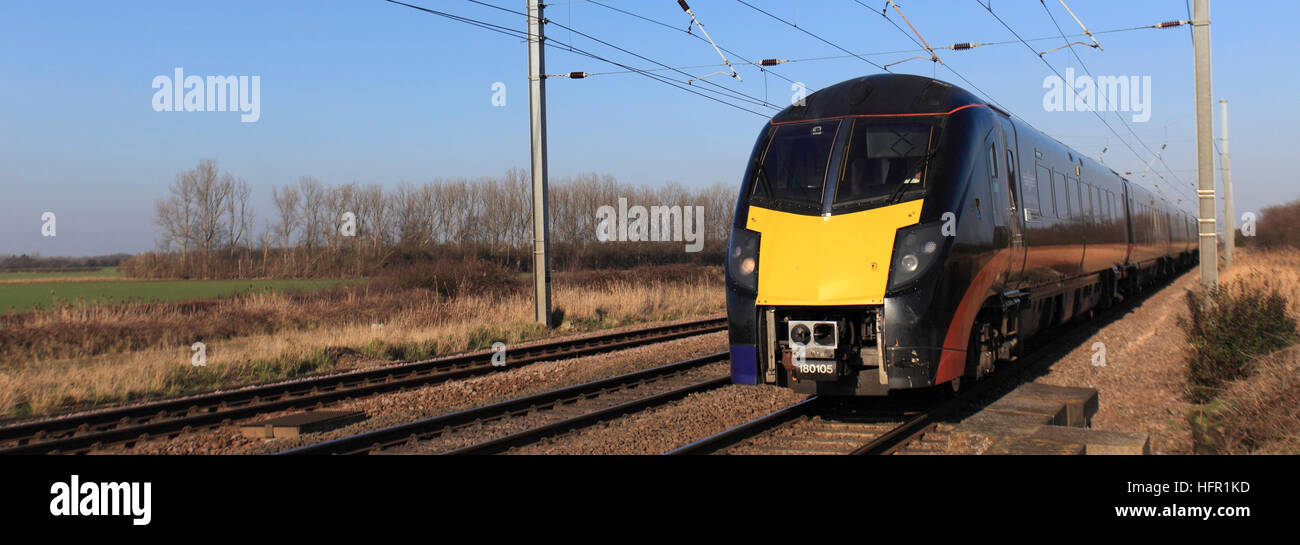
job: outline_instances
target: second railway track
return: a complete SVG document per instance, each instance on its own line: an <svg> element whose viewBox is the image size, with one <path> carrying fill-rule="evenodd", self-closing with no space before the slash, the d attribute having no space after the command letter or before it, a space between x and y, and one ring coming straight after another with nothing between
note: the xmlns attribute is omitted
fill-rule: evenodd
<svg viewBox="0 0 1300 545"><path fill-rule="evenodd" d="M146 403L0 427L0 454L80 453L112 446L128 447L140 441L174 436L280 411L325 407L342 401L485 374L538 362L584 356L726 330L726 318L715 317L666 325L542 343L511 349L507 366L493 366L491 351L388 366L235 390Z"/></svg>
<svg viewBox="0 0 1300 545"><path fill-rule="evenodd" d="M731 383L724 369L709 369L730 360L726 351L626 374L389 427L284 451L279 454L366 454L391 453L493 454L585 429L593 425L674 401L695 393L715 389Z"/></svg>

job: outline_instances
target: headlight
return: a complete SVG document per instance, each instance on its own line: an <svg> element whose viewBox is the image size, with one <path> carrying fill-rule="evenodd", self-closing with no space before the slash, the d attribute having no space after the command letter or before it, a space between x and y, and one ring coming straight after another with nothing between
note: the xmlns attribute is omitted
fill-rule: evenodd
<svg viewBox="0 0 1300 545"><path fill-rule="evenodd" d="M837 344L835 336L836 329L833 325L824 323L816 325L813 331L813 337L817 344L824 346L834 346Z"/></svg>
<svg viewBox="0 0 1300 545"><path fill-rule="evenodd" d="M801 346L807 345L812 336L808 326L801 324L793 326L790 331L790 339L791 343Z"/></svg>
<svg viewBox="0 0 1300 545"><path fill-rule="evenodd" d="M727 276L736 287L751 294L757 294L757 263L760 237L759 233L745 229L733 229L728 245Z"/></svg>
<svg viewBox="0 0 1300 545"><path fill-rule="evenodd" d="M894 259L890 270L889 291L898 290L919 279L939 260L940 250L949 238L941 235L941 222L933 223L902 228L897 231L893 253Z"/></svg>

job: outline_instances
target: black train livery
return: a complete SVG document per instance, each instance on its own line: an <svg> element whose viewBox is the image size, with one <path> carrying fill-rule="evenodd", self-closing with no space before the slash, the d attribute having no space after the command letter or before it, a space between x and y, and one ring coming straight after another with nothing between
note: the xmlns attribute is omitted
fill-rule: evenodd
<svg viewBox="0 0 1300 545"><path fill-rule="evenodd" d="M732 380L744 384L777 384L803 392L834 395L886 395L890 390L944 385L954 390L991 372L997 362L1017 359L1026 342L1196 263L1196 217L954 85L920 76L884 74L852 79L823 89L775 115L760 132L744 175L728 247L726 278Z"/></svg>

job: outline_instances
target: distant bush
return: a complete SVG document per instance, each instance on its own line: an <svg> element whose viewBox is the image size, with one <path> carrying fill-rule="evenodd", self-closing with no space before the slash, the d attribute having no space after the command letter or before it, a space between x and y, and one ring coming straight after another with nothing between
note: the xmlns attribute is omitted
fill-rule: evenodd
<svg viewBox="0 0 1300 545"><path fill-rule="evenodd" d="M96 271L103 268L116 266L131 256L127 254L118 254L84 257L43 257L38 254L24 255L0 255L0 271L53 272L85 272Z"/></svg>
<svg viewBox="0 0 1300 545"><path fill-rule="evenodd" d="M520 285L515 279L513 272L498 264L474 258L461 260L442 259L435 261L387 269L370 280L369 288L384 291L400 291L412 289L419 289L431 291L447 297L454 297L466 290L470 290L488 293L499 293Z"/></svg>
<svg viewBox="0 0 1300 545"><path fill-rule="evenodd" d="M710 267L682 264L666 264L629 268L631 269L614 269L584 270L564 273L555 277L556 286L567 285L594 288L606 288L621 282L649 283L654 282L672 282L676 283L699 282L704 283L713 282L722 283L722 274L719 266Z"/></svg>
<svg viewBox="0 0 1300 545"><path fill-rule="evenodd" d="M1245 377L1250 373L1250 363L1253 357L1272 352L1300 340L1295 319L1288 315L1288 299L1273 286L1249 286L1243 282L1237 282L1206 293L1189 291L1186 295L1189 316L1178 321L1186 335L1190 348L1187 370L1190 400L1197 403L1207 403L1215 397L1225 382Z"/></svg>
<svg viewBox="0 0 1300 545"><path fill-rule="evenodd" d="M1289 203L1275 206L1267 207L1262 210L1256 224L1256 235L1252 237L1240 237L1236 239L1251 245L1257 245L1265 248L1300 247L1300 199Z"/></svg>

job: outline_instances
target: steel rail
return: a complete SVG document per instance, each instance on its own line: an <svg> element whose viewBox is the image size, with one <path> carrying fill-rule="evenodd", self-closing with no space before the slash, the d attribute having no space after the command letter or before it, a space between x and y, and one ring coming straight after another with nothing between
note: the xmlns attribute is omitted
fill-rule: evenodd
<svg viewBox="0 0 1300 545"><path fill-rule="evenodd" d="M287 450L276 453L283 455L316 454L368 454L437 437L465 427L526 414L555 407L564 402L593 397L657 381L713 363L727 360L730 356L726 351L577 385L464 410ZM633 407L632 401L581 416L593 422ZM726 384L728 377L719 377L692 384L686 388L696 391ZM525 437L521 435L515 438L508 437L481 443L483 453ZM564 422L546 425L547 430L530 430L537 438L566 427ZM680 390L656 395L658 402L666 401L674 395L688 395ZM475 448L462 449L464 453L475 452Z"/></svg>

